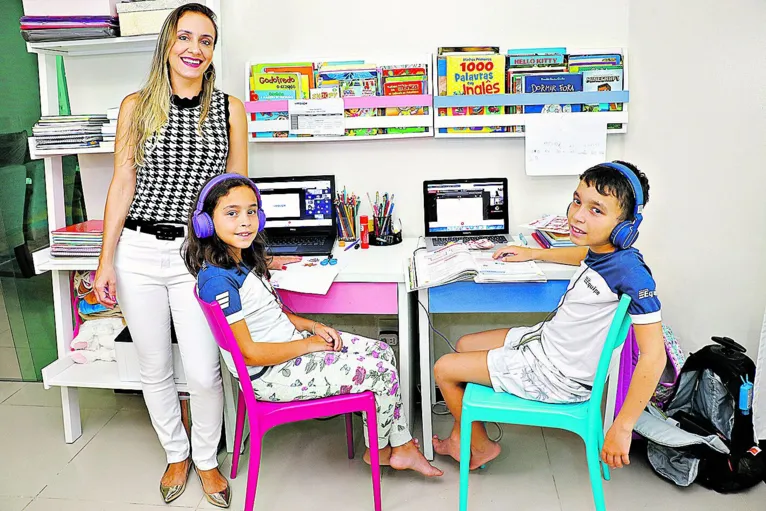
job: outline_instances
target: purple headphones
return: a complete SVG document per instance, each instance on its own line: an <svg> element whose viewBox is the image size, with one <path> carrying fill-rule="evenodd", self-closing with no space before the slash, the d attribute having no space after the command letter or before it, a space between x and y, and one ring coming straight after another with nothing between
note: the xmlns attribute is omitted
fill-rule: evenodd
<svg viewBox="0 0 766 511"><path fill-rule="evenodd" d="M197 237L201 239L211 237L215 232L213 221L209 214L203 212L204 201L214 186L226 180L231 179L243 178L254 189L258 204L258 210L257 212L259 225L258 228L259 233L264 230L266 221L266 215L262 208L260 192L254 183L250 180L238 174L225 173L215 177L209 181L201 191L197 205L192 217L192 226Z"/></svg>

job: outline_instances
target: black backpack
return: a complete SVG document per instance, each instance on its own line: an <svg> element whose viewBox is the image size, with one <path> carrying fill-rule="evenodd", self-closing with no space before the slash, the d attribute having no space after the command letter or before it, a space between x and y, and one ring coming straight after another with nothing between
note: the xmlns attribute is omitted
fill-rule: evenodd
<svg viewBox="0 0 766 511"><path fill-rule="evenodd" d="M721 493L735 492L754 486L766 477L766 453L761 452L754 430L752 408L740 409L740 390L744 383L755 381L755 364L745 353L746 349L728 337L712 337L717 345L709 345L690 355L683 366L674 390L667 405L665 413L671 423L685 431L701 437L718 436L728 448L729 453L720 452L704 444L699 444L676 448L679 454L699 459L695 482Z"/></svg>

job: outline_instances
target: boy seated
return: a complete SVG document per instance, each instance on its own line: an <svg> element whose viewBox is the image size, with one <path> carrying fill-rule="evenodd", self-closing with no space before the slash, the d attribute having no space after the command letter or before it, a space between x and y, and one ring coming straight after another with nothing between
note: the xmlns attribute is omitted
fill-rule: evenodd
<svg viewBox="0 0 766 511"><path fill-rule="evenodd" d="M623 407L606 435L601 457L613 469L628 464L633 426L653 394L666 362L660 308L655 282L639 251L630 247L636 236L643 206L648 200L649 185L646 176L630 163L618 161L596 165L583 173L567 212L571 239L578 247L551 249L547 250L513 246L500 247L493 256L506 262L538 260L579 266L552 318L530 327L492 330L463 336L457 343L457 352L442 356L434 366L435 379L455 420L450 437L442 440L434 436L433 443L436 453L459 459L460 421L465 383L474 382L527 399L550 403L568 403L584 401L589 398L599 359L621 295L626 293L632 300L628 309L641 353ZM474 469L499 456L501 447L489 439L482 423L473 422L470 468Z"/></svg>

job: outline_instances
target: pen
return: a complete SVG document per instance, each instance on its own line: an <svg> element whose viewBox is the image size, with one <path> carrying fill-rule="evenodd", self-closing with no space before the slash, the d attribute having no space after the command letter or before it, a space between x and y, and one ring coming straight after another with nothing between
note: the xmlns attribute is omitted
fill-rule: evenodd
<svg viewBox="0 0 766 511"><path fill-rule="evenodd" d="M520 239L526 247L529 244L522 233L519 233L519 237Z"/></svg>
<svg viewBox="0 0 766 511"><path fill-rule="evenodd" d="M347 251L356 245L359 241L358 239L351 243L349 245L348 244L344 250L345 251Z"/></svg>

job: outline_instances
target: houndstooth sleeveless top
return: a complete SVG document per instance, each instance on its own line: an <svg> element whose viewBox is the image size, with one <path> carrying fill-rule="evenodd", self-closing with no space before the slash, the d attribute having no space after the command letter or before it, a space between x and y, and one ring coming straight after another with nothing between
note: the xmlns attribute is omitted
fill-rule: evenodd
<svg viewBox="0 0 766 511"><path fill-rule="evenodd" d="M135 193L127 218L132 220L186 224L190 212L195 206L196 197L204 182L211 177L225 172L229 146L228 121L229 117L228 96L215 88L213 93L209 112L204 122L202 137L198 132L198 123L201 110L200 96L189 99L172 96L168 120L158 136L147 141L145 148L145 158L143 166L137 168Z"/></svg>

